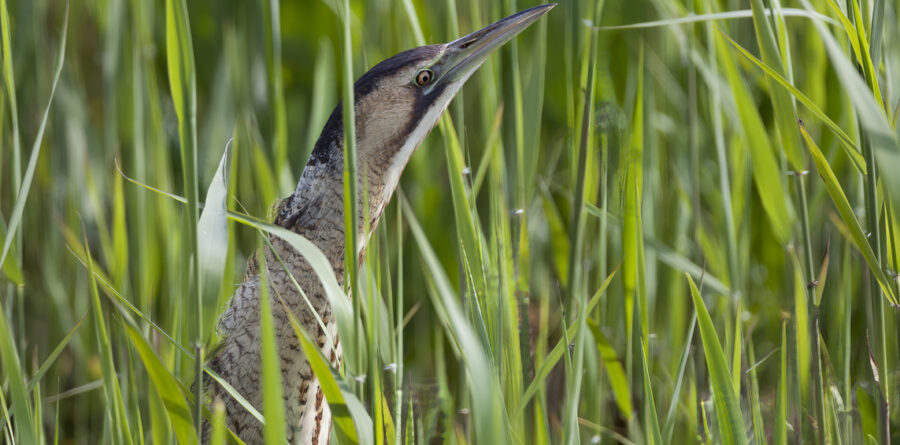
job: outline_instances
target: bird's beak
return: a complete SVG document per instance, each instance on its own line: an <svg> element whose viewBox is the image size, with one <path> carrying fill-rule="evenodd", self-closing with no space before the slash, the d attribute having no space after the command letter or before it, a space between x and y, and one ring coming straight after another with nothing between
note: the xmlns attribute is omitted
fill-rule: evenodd
<svg viewBox="0 0 900 445"><path fill-rule="evenodd" d="M447 44L442 60L439 62L438 79L430 85L429 91L441 85L445 86L450 83L463 82L482 64L491 53L514 37L540 18L556 5L556 3L542 5L525 10L500 20L480 30L476 31Z"/></svg>

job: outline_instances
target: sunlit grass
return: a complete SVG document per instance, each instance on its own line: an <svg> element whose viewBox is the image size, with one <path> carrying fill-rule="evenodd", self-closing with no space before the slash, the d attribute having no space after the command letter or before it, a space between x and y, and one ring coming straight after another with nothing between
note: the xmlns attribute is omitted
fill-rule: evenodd
<svg viewBox="0 0 900 445"><path fill-rule="evenodd" d="M566 1L488 60L462 91L411 162L359 265L350 260L343 288L320 251L303 238L266 223L273 203L291 193L322 126L338 100L352 98L351 83L370 66L406 48L453 39L537 2L449 0L281 2L277 0L206 2L180 0L0 1L0 223L2 279L0 286L0 441L7 443L192 443L205 416L212 427L212 443L236 442L223 423L221 406L196 404L201 372L222 383L201 361L217 340L213 322L240 281L249 255L270 247L268 235L280 236L309 259L332 302L344 353L343 365L335 369L292 319L334 414L334 434L339 443L607 443L888 443L900 428L897 253L900 152L900 34L897 2L849 0L642 2ZM265 424L268 443L284 442L278 361L270 320L278 300L262 312L263 404L254 408L229 387L225 388ZM350 179L346 183L348 221L366 191ZM358 172L352 142L344 145L348 180ZM357 227L347 231L347 252L356 252Z"/></svg>

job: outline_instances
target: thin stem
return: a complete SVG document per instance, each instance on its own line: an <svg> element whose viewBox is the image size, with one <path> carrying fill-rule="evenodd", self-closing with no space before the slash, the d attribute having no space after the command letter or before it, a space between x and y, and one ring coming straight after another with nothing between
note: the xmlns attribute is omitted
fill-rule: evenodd
<svg viewBox="0 0 900 445"><path fill-rule="evenodd" d="M871 296L870 300L877 338L874 345L879 377L880 389L878 397L878 430L880 443L890 444L889 421L886 405L889 398L889 383L887 377L887 344L885 328L884 301L881 288L874 274L869 274ZM883 263L881 233L879 229L877 205L877 176L874 151L866 132L861 127L861 146L868 173L865 177L864 184L864 192L866 219L870 242L880 264Z"/></svg>
<svg viewBox="0 0 900 445"><path fill-rule="evenodd" d="M350 7L349 0L343 0L343 46L344 52L343 89L343 104L344 146L344 202L345 224L345 262L347 273L345 277L345 288L348 280L350 290L354 303L354 314L361 314L361 308L359 286L357 278L358 274L358 235L357 216L358 212L357 193L357 167L355 123L355 106L353 67ZM354 326L355 332L354 336L358 346L364 343L364 333L359 324L361 318L357 317L357 322ZM362 349L356 347L356 366L362 366ZM360 396L362 392L362 382L357 388Z"/></svg>
<svg viewBox="0 0 900 445"><path fill-rule="evenodd" d="M821 366L818 316L819 312L819 302L817 301L815 288L817 284L812 251L806 188L805 183L806 172L798 172L797 176L800 213L804 248L803 252L806 271L807 294L809 318L812 322L810 326L812 341L813 376L815 385L812 389L812 400L814 404L814 413L817 425L816 431L817 443L825 443L825 430L824 415L825 411L824 400L825 396Z"/></svg>

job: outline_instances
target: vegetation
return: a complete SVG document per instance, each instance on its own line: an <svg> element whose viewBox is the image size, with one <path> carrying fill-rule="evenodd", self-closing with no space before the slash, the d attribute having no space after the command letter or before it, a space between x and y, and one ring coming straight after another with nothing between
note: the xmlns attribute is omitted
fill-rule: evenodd
<svg viewBox="0 0 900 445"><path fill-rule="evenodd" d="M339 443L469 443L890 443L900 430L900 280L900 145L900 35L898 3L881 0L641 0L634 2L567 0L487 61L459 95L435 131L413 157L359 268L349 268L352 291L339 288L327 267L319 269L336 307L345 356L342 369L331 369L301 329L296 333L324 384ZM266 233L282 234L315 263L317 251L304 240L265 223L271 205L291 192L328 114L364 69L401 50L427 43L445 42L529 6L534 2L458 0L284 1L0 0L0 225L2 277L0 288L0 441L7 443L193 443L202 417L212 419L214 444L235 440L223 427L221 405L200 411L191 387L203 370L198 359L216 343L214 324L255 250L266 248ZM284 431L269 306L262 306L265 403L257 411L270 443L282 443Z"/></svg>

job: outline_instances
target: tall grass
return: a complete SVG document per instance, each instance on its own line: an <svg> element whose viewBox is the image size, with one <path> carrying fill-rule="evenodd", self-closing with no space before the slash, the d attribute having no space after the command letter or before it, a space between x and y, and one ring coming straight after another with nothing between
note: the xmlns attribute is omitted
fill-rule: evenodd
<svg viewBox="0 0 900 445"><path fill-rule="evenodd" d="M217 340L213 326L255 250L269 249L267 234L280 235L310 259L334 306L345 362L334 369L295 322L296 334L324 388L339 443L834 443L887 443L898 439L899 213L900 4L878 0L697 1L643 0L636 3L568 0L484 63L410 162L360 265L355 262L356 226L347 231L348 273L342 289L320 251L304 239L265 223L275 200L290 194L327 115L367 67L406 48L452 39L537 2L454 0L280 2L99 0L77 2L0 0L0 223L2 278L0 289L0 440L6 443L193 443L204 416L212 426L212 443L238 442L224 427L222 407L198 404L203 355ZM283 443L284 429L270 306L262 306L263 405L255 408L229 389L265 426L268 443ZM347 128L345 179L356 175L352 126ZM345 180L348 218L356 212L357 181Z"/></svg>

